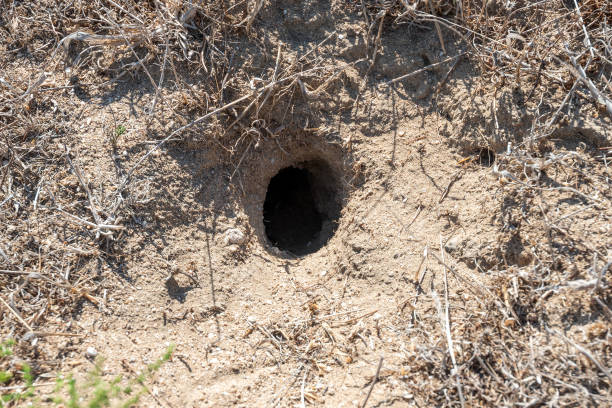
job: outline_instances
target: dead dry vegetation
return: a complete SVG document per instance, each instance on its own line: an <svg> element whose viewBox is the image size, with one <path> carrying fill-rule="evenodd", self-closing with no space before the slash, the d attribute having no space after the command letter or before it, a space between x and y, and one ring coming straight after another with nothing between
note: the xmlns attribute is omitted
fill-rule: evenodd
<svg viewBox="0 0 612 408"><path fill-rule="evenodd" d="M608 0L479 1L397 0L381 1L186 1L172 0L0 1L0 337L17 339L16 358L0 359L0 370L13 373L0 390L11 393L23 383L19 361L28 360L42 384L53 373L72 370L66 361L87 336L78 323L81 313L98 313L101 320L113 321L113 306L109 304L133 278L124 266L144 255L147 234L155 236L155 226L181 224L181 216L164 208L164 184L191 184L164 164L166 151L179 162L186 153L207 151L196 159L225 166L228 197L242 197L251 191L240 171L253 169L259 153L271 148L290 153L310 142L342 151L337 168L347 170L346 205L328 273L314 286L291 280L305 297L278 306L285 320L243 319L235 330L251 360L235 370L285 366L286 377L278 377L279 389L256 384L241 392L256 405L337 405L344 400L362 406L612 406L612 290L609 275L612 258L612 194L609 164L612 151L612 8ZM463 209L441 210L465 179L485 186L479 197L488 226L460 224L470 239L456 242L440 229L431 241L409 242L418 252L393 281L394 309L367 303L357 311L340 308L333 296L349 294L351 283L367 292L372 282L359 279L365 266L394 255L350 240L374 229L366 219L382 195L364 193L373 185L390 192L406 164L420 155L455 151L460 157L444 156L452 173L429 204L419 204L404 228L409 229L423 210L452 222ZM372 163L366 161L382 114L371 106L396 99L420 112L433 134L406 135L401 141L410 155ZM175 263L166 285L212 286L213 306L183 314L207 320L228 310L215 302L213 276ZM326 394L318 379L341 375L362 359L368 360L360 389ZM166 406L231 404L217 395L198 403L184 393L151 398L150 404ZM260 253L255 238L230 254L226 274ZM401 52L420 42L437 50L411 64ZM114 110L115 102L128 99L137 122L125 122ZM86 146L79 132L93 120L97 144ZM339 123L355 125L355 135L338 136ZM207 225L215 223L212 211L199 219ZM241 225L249 231L247 210ZM147 221L155 209L158 223Z"/></svg>

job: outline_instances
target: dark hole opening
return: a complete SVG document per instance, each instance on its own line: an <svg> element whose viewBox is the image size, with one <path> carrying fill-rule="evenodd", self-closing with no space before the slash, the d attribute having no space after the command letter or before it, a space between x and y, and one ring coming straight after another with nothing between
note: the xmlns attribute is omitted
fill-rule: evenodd
<svg viewBox="0 0 612 408"><path fill-rule="evenodd" d="M282 250L298 255L303 255L315 252L323 246L333 234L339 211L337 204L336 191L330 183L330 170L324 163L316 162L307 162L293 167L288 167L281 170L270 180L263 209L263 218L266 236L273 245Z"/></svg>
<svg viewBox="0 0 612 408"><path fill-rule="evenodd" d="M481 148L478 155L479 160L479 164L485 167L489 167L492 166L495 160L495 154L492 150L485 148Z"/></svg>

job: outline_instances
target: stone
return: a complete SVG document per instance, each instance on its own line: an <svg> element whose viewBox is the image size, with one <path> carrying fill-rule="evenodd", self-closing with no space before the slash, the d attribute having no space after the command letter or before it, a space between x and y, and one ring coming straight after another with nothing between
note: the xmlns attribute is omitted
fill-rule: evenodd
<svg viewBox="0 0 612 408"><path fill-rule="evenodd" d="M224 238L224 243L227 247L227 245L240 245L246 243L246 238L244 233L239 229L231 228L225 231Z"/></svg>
<svg viewBox="0 0 612 408"><path fill-rule="evenodd" d="M461 244L461 240L459 236L455 236L455 237L450 238L446 243L444 247L449 253L457 250L460 244Z"/></svg>

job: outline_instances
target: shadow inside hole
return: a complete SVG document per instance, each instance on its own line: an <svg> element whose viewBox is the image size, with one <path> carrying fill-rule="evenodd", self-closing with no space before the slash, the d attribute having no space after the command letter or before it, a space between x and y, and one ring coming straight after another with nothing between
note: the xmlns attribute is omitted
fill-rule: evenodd
<svg viewBox="0 0 612 408"><path fill-rule="evenodd" d="M478 153L478 162L481 166L488 167L492 166L495 160L495 153L491 150L487 148L482 148Z"/></svg>
<svg viewBox="0 0 612 408"><path fill-rule="evenodd" d="M315 252L326 244L335 231L340 212L337 185L332 175L331 168L324 162L315 160L301 163L282 169L270 180L263 208L263 221L267 238L273 245L282 250L300 256Z"/></svg>

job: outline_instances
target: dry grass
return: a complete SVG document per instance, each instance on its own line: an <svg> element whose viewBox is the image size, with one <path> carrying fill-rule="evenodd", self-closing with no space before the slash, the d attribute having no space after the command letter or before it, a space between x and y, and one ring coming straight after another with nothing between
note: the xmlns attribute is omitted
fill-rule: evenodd
<svg viewBox="0 0 612 408"><path fill-rule="evenodd" d="M139 177L140 164L165 143L181 140L185 144L216 143L228 160L239 165L241 156L262 138L276 137L286 126L317 127L316 103L327 97L326 90L349 67L358 67L365 83L389 24L435 25L443 45L452 34L463 40L467 58L479 68L482 92L493 97L504 85L523 89L536 114L529 133L497 158L494 170L502 183L498 200L508 237L493 255L475 259L475 265L496 276L497 285L483 289L474 277L457 278L482 297L482 307L463 322L450 321L447 293L428 292L438 312L433 321L412 318L409 332L422 344L397 372L381 370L380 378L420 371L422 384L413 390L429 396L425 400L441 405L600 406L610 404L612 353L610 324L612 289L606 277L610 264L610 242L592 241L592 233L572 229L572 215L580 214L610 222L612 198L608 165L610 150L601 145L569 151L548 141L559 126L572 121L572 110L584 105L594 117L612 117L612 10L607 0L518 2L465 0L460 5L436 1L346 2L362 14L368 52L360 59L346 63L332 63L334 55L321 55L317 44L297 59L287 60L281 47L273 49L257 36L257 15L264 2L214 0L197 5L180 1L15 2L3 0L0 5L0 68L25 55L35 68L26 78L0 77L0 266L0 319L2 336L26 339L34 346L38 337L71 334L46 330L48 323L71 313L84 301L104 309L108 286L95 270L98 263L120 265L121 243L140 204L148 200L146 179ZM53 93L85 90L94 97L112 88L118 80L132 76L146 76L155 96L148 109L151 128L167 129L154 146L145 150L119 173L116 185L99 186L80 170L79 158L62 143L70 125L58 119ZM300 365L295 381L307 370L318 372L327 364L347 364L354 358L352 345L364 330L377 330L372 316L353 316L341 321L345 332L338 332L325 316L336 317L313 302L310 321L271 327L254 324L247 336L258 336L259 345L269 342L278 361L296 360ZM596 316L581 341L550 327L552 321L570 313L578 305ZM523 236L548 236L548 242L529 242L529 262L505 258L504 246L515 239L517 228ZM558 216L549 211L561 197L579 201L569 212ZM443 251L431 251L427 258L452 277L457 272L443 265ZM64 71L70 85L54 83L48 73ZM113 147L121 132L119 124L105 135ZM399 332L409 323L399 318L393 323ZM305 402L315 402L317 397L302 389ZM196 86L190 76L208 79ZM573 265L590 264L589 270L579 270ZM247 50L237 55L237 42ZM557 310L549 310L554 298Z"/></svg>

